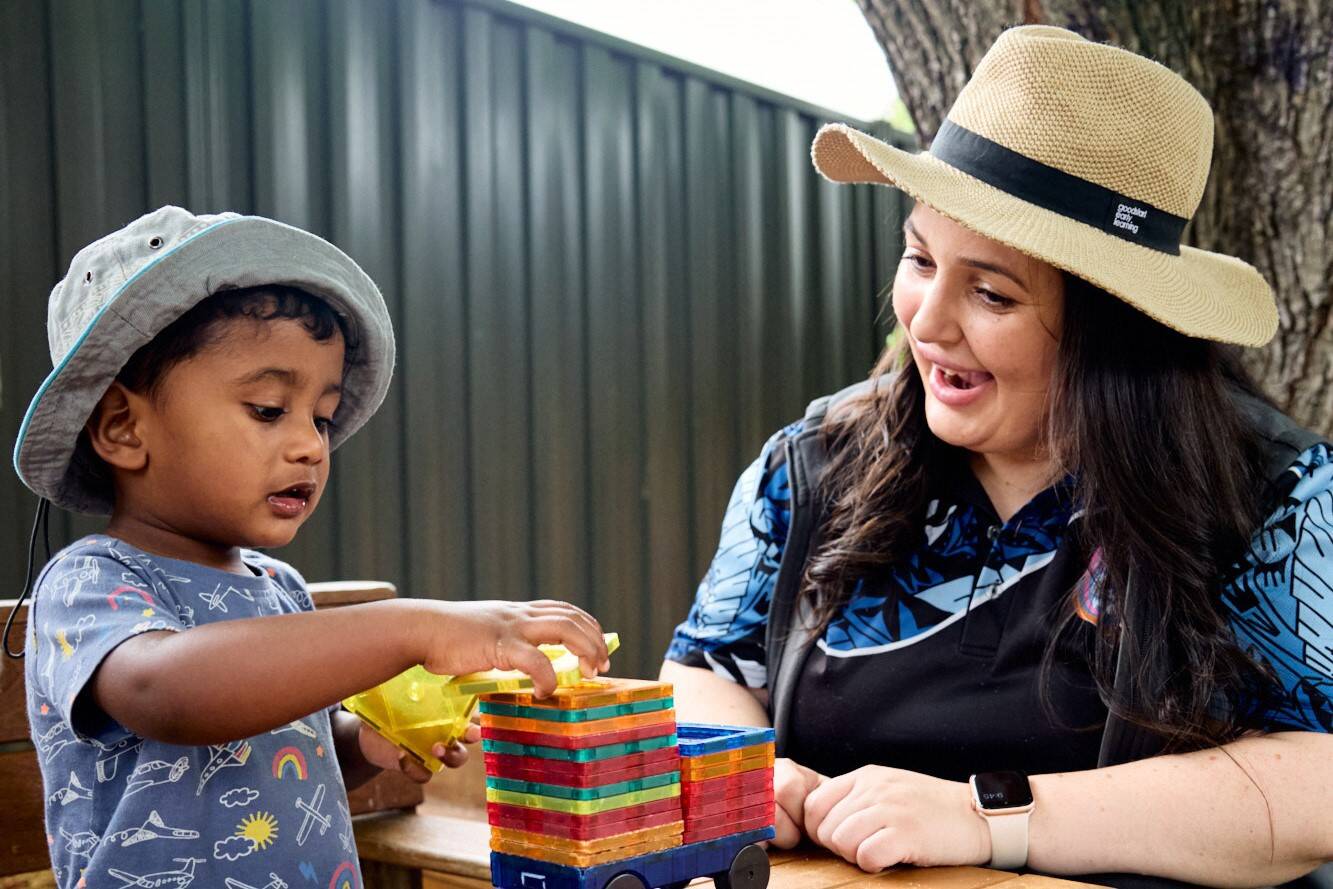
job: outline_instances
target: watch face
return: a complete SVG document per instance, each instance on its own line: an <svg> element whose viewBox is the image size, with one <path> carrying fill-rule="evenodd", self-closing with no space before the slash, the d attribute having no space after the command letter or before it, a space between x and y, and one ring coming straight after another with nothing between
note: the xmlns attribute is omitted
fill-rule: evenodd
<svg viewBox="0 0 1333 889"><path fill-rule="evenodd" d="M990 810L1012 808L1026 806L1034 802L1027 777L1018 772L1002 771L981 773L974 776L975 795L982 809Z"/></svg>

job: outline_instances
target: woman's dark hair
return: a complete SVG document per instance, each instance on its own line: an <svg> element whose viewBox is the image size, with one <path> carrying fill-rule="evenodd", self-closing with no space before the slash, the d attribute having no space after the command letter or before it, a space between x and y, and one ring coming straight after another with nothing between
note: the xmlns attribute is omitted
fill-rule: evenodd
<svg viewBox="0 0 1333 889"><path fill-rule="evenodd" d="M1075 507L1086 511L1071 527L1086 562L1099 549L1104 570L1090 669L1111 711L1164 737L1168 750L1207 746L1236 738L1244 729L1240 701L1267 673L1237 645L1216 603L1221 584L1261 521L1262 457L1258 437L1233 400L1236 389L1263 399L1231 348L1180 334L1083 280L1066 274L1063 322L1042 441L1058 467L1075 479ZM823 477L827 509L816 550L807 567L802 590L821 629L838 613L858 581L879 577L920 543L920 529L933 479L959 452L935 438L926 424L922 380L912 366L905 339L881 357L871 375L896 374L891 383L829 420L826 436L831 460ZM1130 575L1135 624L1156 630L1136 640L1133 682L1118 692L1114 687L1116 653ZM1076 623L1072 591L1063 614L1057 615L1041 670L1042 701L1049 707L1048 684L1060 637Z"/></svg>
<svg viewBox="0 0 1333 889"><path fill-rule="evenodd" d="M191 357L217 340L223 322L239 318L247 318L257 321L292 320L299 321L315 341L324 342L341 332L349 364L355 350L348 325L325 301L301 289L283 285L265 285L254 287L220 291L204 299L184 313L133 354L117 376L117 381L132 391L148 395L154 395L168 370Z"/></svg>

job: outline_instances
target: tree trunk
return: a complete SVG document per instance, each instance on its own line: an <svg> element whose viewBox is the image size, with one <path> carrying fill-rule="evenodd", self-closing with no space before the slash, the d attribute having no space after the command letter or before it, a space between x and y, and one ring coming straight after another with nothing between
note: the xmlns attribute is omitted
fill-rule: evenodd
<svg viewBox="0 0 1333 889"><path fill-rule="evenodd" d="M974 0L858 0L887 56L902 97L926 145L982 55L1005 26L1042 22L1070 28L1093 40L1111 42L1161 62L1183 76L1207 98L1215 113L1215 144L1210 182L1185 239L1196 247L1238 256L1254 265L1276 289L1280 329L1269 347L1246 351L1248 366L1280 406L1305 426L1333 435L1333 322L1329 280L1333 277L1333 14L1321 0L1229 0L1195 5L1174 0Z"/></svg>

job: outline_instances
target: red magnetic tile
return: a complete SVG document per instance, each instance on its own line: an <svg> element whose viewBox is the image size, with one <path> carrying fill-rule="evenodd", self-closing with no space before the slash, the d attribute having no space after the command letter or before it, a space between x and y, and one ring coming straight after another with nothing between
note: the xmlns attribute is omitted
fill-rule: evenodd
<svg viewBox="0 0 1333 889"><path fill-rule="evenodd" d="M696 801L682 808L686 818L691 821L730 812L763 804L771 804L774 799L773 790L767 789L736 798L700 801Z"/></svg>
<svg viewBox="0 0 1333 889"><path fill-rule="evenodd" d="M488 819L491 825L535 832L543 832L575 839L591 839L641 827L655 826L682 819L678 797L670 798L589 815L578 815L496 803L487 803Z"/></svg>
<svg viewBox="0 0 1333 889"><path fill-rule="evenodd" d="M714 820L705 822L697 826L691 823L681 838L684 843L693 843L716 838L730 834L756 829L772 825L774 820L774 810L770 807L766 810L739 820L730 815L717 816Z"/></svg>
<svg viewBox="0 0 1333 889"><path fill-rule="evenodd" d="M682 760L676 747L664 747L659 749L588 762L574 762L531 756L520 756L509 754L483 753L488 774L501 774L492 769L520 770L524 769L537 770L560 778L556 783L566 783L570 779L578 779L594 777L604 772L614 772L639 767L656 766L667 762L671 766L664 771L678 770Z"/></svg>
<svg viewBox="0 0 1333 889"><path fill-rule="evenodd" d="M752 792L772 787L773 775L772 770L764 769L703 781L690 781L682 773L681 790L682 799L709 799L740 796Z"/></svg>
<svg viewBox="0 0 1333 889"><path fill-rule="evenodd" d="M667 736L675 733L676 725L673 721L638 728L581 736L569 736L482 727L481 734L483 739L535 746L553 747L563 749L585 749L613 745L650 738Z"/></svg>
<svg viewBox="0 0 1333 889"><path fill-rule="evenodd" d="M586 766L599 766L615 760L598 761L590 763L569 763L525 757L504 757L511 760L517 759L532 760L557 766L585 766L580 769L556 768L541 766L517 767L508 763L494 763L488 758L486 768L487 776L572 787L587 788L619 783L677 771L679 759L662 758L658 762L618 769L590 768ZM486 757L497 756L488 753Z"/></svg>

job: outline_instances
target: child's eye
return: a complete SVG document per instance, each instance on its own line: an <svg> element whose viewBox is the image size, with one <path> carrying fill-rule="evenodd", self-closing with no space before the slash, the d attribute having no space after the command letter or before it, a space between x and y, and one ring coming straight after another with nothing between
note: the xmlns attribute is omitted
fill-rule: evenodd
<svg viewBox="0 0 1333 889"><path fill-rule="evenodd" d="M331 418L321 417L315 417L315 425L322 435L327 435L331 434L335 427L335 425Z"/></svg>
<svg viewBox="0 0 1333 889"><path fill-rule="evenodd" d="M254 417L262 422L268 423L273 422L281 418L286 412L285 408L253 404L248 405Z"/></svg>

